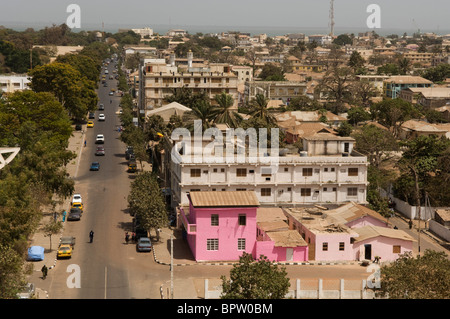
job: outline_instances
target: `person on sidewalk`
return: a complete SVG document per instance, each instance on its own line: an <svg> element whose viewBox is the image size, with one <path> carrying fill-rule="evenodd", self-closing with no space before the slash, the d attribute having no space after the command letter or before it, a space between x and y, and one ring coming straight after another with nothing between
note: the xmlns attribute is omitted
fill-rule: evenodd
<svg viewBox="0 0 450 319"><path fill-rule="evenodd" d="M48 270L48 269L45 264L44 264L41 270L43 275L43 279L45 280L47 276Z"/></svg>
<svg viewBox="0 0 450 319"><path fill-rule="evenodd" d="M91 244L93 242L94 232L91 230L89 234L90 242Z"/></svg>

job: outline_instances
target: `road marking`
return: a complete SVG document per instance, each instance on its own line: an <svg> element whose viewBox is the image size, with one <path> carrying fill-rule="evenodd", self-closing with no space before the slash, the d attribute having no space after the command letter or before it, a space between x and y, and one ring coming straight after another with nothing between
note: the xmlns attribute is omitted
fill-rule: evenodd
<svg viewBox="0 0 450 319"><path fill-rule="evenodd" d="M105 267L105 279L104 294L104 299L107 299L107 267Z"/></svg>

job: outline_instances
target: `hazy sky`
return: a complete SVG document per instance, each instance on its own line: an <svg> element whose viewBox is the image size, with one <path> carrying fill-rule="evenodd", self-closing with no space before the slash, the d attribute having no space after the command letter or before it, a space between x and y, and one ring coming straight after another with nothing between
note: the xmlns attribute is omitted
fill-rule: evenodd
<svg viewBox="0 0 450 319"><path fill-rule="evenodd" d="M147 26L155 29L156 25L187 26L228 26L261 27L324 28L329 28L329 0L227 0L223 1L215 0L43 0L14 0L12 1L2 1L0 8L0 24L8 26L20 22L23 26L60 24L65 22L70 13L66 13L67 6L72 3L80 5L81 11L81 27L85 29L100 28L103 21L107 30L120 25L135 27ZM450 31L450 0L335 0L335 28L357 28L363 31L367 30L366 20L369 15L365 10L369 4L378 4L381 9L381 29L403 29L439 32Z"/></svg>

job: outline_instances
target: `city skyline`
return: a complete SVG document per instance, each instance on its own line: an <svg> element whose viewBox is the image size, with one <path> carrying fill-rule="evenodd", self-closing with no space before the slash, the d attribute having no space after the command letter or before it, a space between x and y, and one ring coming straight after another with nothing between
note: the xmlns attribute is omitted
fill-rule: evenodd
<svg viewBox="0 0 450 319"><path fill-rule="evenodd" d="M81 28L72 30L103 30L116 33L119 28L132 28L149 27L160 33L171 28L186 28L190 33L203 32L217 32L238 29L243 32L257 33L262 32L283 34L283 32L324 33L330 30L330 0L310 1L297 1L281 0L275 4L267 0L227 1L226 5L218 5L219 1L194 0L190 2L174 0L160 2L140 0L134 0L127 2L113 0L92 2L85 0L79 0L74 3L79 5L81 10ZM335 0L334 8L335 34L351 32L362 32L372 30L380 34L389 34L395 32L420 32L450 33L450 23L446 17L450 5L447 0L430 0L425 7L420 0L407 1L403 0L392 2L385 0L373 1ZM0 25L13 28L42 27L65 23L70 13L66 12L67 7L73 0L54 1L48 0L35 1L25 0L18 1L3 4L0 14ZM370 29L365 22L371 13L366 10L371 3L379 5L381 13L381 28Z"/></svg>

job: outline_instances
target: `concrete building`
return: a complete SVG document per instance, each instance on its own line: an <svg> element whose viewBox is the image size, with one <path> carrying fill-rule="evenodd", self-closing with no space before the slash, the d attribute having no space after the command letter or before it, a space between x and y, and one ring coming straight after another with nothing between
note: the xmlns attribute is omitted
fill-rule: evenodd
<svg viewBox="0 0 450 319"><path fill-rule="evenodd" d="M27 90L29 89L29 85L31 81L29 76L25 75L17 74L2 74L4 75L0 75L0 88L1 92L6 93L12 93L16 91L20 91Z"/></svg>
<svg viewBox="0 0 450 319"><path fill-rule="evenodd" d="M184 143L180 142L168 141L168 145L175 145L171 148L165 150L164 168L160 171L165 172L166 186L171 188L172 202L173 207L189 204L187 194L194 191L254 191L260 203L266 205L294 205L328 203L343 203L349 201L354 201L358 203L366 203L367 177L367 158L352 150L355 142L351 137L341 137L328 133L320 133L303 138L303 151L299 153L286 154L280 153L263 155L253 156L241 140L237 138L232 142L226 145L218 139L207 137ZM244 156L238 157L237 152L243 149Z"/></svg>
<svg viewBox="0 0 450 319"><path fill-rule="evenodd" d="M263 94L267 98L271 100L282 100L284 104L292 98L307 94L306 93L307 86L306 82L282 81L249 81L245 83L244 98L245 101L249 101L256 97L257 94Z"/></svg>
<svg viewBox="0 0 450 319"><path fill-rule="evenodd" d="M385 97L394 99L398 97L400 91L409 88L427 88L433 86L433 82L419 76L391 76L390 78L383 81L383 96Z"/></svg>
<svg viewBox="0 0 450 319"><path fill-rule="evenodd" d="M187 68L183 72L175 65L175 61L171 57L169 65L164 59L142 59L140 65L140 83L138 104L141 114L146 110L150 110L161 106L165 104L165 98L173 94L175 89L186 88L191 89L194 94L202 92L206 92L211 99L211 103L215 104L214 96L223 92L231 95L237 104L237 97L238 79L236 74L231 70L231 66L227 64L215 63L211 63L204 67L194 67L192 53L188 57L188 63Z"/></svg>

